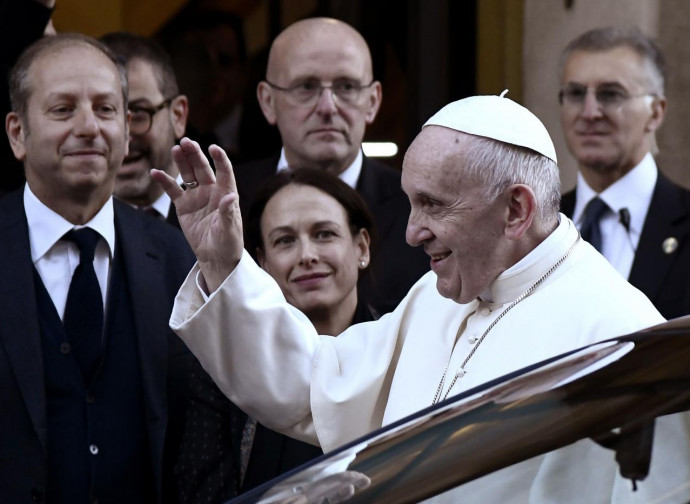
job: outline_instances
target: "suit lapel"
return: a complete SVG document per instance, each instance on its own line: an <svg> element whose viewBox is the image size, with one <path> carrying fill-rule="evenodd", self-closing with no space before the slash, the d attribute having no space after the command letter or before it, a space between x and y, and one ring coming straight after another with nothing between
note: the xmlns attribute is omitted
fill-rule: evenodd
<svg viewBox="0 0 690 504"><path fill-rule="evenodd" d="M686 222L689 217L687 210L681 199L681 190L668 181L660 172L647 215L642 231L629 278L630 283L642 291L652 302L659 292L668 272L684 242L688 239ZM666 239L674 237L680 245L672 253L666 253L663 249L662 245Z"/></svg>
<svg viewBox="0 0 690 504"><path fill-rule="evenodd" d="M399 216L386 211L384 207L387 200L395 195L389 185L381 182L378 172L378 168L375 162L364 156L361 173L357 182L356 189L366 202L375 221L378 234L382 237L386 236L391 226Z"/></svg>
<svg viewBox="0 0 690 504"><path fill-rule="evenodd" d="M2 280L0 284L0 297L3 301L3 314L0 326L0 342L4 347L33 425L45 449L46 446L46 402L42 351L32 264L27 224L23 204L23 192L19 191L5 198L0 209L3 223L0 229L4 244L0 249L0 268Z"/></svg>
<svg viewBox="0 0 690 504"><path fill-rule="evenodd" d="M563 194L561 198L560 208L560 212L572 219L574 211L575 205L575 189L567 193Z"/></svg>
<svg viewBox="0 0 690 504"><path fill-rule="evenodd" d="M163 264L161 247L145 227L149 220L136 211L115 200L115 219L118 247L122 254L126 285L131 298L134 322L138 347L144 394L148 419L165 420L167 345L167 322L169 315L166 311L164 297L161 293L165 292ZM150 431L153 440L156 436Z"/></svg>

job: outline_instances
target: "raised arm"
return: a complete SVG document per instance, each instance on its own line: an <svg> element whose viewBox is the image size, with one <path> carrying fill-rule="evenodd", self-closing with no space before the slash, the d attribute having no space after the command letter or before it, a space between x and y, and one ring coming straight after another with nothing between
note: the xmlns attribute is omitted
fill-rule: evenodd
<svg viewBox="0 0 690 504"><path fill-rule="evenodd" d="M172 177L162 171L155 169L151 171L151 177L159 183L175 204L180 225L196 256L209 294L215 291L235 268L242 257L243 246L242 223L237 190L231 163L226 154L220 147L213 145L208 149L216 170L215 174L197 142L184 138L172 150L173 159L182 178L184 188L179 186Z"/></svg>

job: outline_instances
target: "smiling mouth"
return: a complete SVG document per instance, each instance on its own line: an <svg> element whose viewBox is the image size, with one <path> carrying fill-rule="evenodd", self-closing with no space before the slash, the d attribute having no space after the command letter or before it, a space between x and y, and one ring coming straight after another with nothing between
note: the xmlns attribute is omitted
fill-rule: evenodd
<svg viewBox="0 0 690 504"><path fill-rule="evenodd" d="M310 273L312 274L302 275L294 278L293 281L297 283L310 281L328 277L330 273Z"/></svg>
<svg viewBox="0 0 690 504"><path fill-rule="evenodd" d="M430 256L432 269L436 266L442 262L451 255L452 252L448 251L450 252L437 253L433 254L427 254Z"/></svg>
<svg viewBox="0 0 690 504"><path fill-rule="evenodd" d="M99 151L75 151L67 153L67 156L72 156L76 157L83 156L103 156L103 153Z"/></svg>
<svg viewBox="0 0 690 504"><path fill-rule="evenodd" d="M135 163L143 159L144 155L143 153L137 153L133 155L129 155L124 159L123 164Z"/></svg>
<svg viewBox="0 0 690 504"><path fill-rule="evenodd" d="M317 129L312 131L311 133L314 134L343 134L340 130L332 128L320 128L322 129Z"/></svg>
<svg viewBox="0 0 690 504"><path fill-rule="evenodd" d="M610 133L606 131L590 130L585 130L583 131L576 131L576 134L580 136L601 136L609 134Z"/></svg>

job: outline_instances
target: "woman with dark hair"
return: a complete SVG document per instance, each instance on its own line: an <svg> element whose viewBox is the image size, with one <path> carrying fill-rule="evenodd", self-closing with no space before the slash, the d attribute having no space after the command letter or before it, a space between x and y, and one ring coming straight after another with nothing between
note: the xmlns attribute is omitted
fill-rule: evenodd
<svg viewBox="0 0 690 504"><path fill-rule="evenodd" d="M245 242L247 250L254 254L261 267L277 281L288 302L302 311L311 321L320 333L336 336L353 324L378 317L358 296L357 287L358 278L367 268L371 260L372 242L375 236L372 217L364 201L353 189L333 175L321 170L299 169L280 172L266 182L255 198L246 221ZM322 454L321 448L286 437L258 424L231 403L198 364L193 380L185 433L176 469L182 502L222 502Z"/></svg>

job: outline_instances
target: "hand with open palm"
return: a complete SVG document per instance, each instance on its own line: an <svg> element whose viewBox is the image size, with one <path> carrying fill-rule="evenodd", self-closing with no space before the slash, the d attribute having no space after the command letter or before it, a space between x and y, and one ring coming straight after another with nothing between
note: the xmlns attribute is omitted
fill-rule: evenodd
<svg viewBox="0 0 690 504"><path fill-rule="evenodd" d="M164 172L156 169L151 171L152 178L159 183L174 203L182 230L196 256L209 293L214 292L233 270L241 259L243 248L242 222L236 185L231 164L226 154L220 147L213 145L208 149L216 170L215 175L198 143L185 137L172 150L172 155L187 190L181 188L174 179Z"/></svg>

